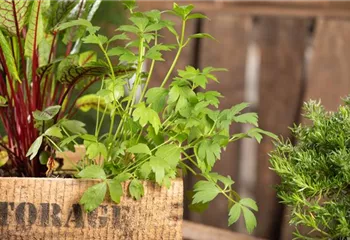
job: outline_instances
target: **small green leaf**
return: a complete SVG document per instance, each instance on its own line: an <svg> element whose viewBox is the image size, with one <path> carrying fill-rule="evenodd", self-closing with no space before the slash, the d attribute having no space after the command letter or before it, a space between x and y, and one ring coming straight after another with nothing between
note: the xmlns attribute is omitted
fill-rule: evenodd
<svg viewBox="0 0 350 240"><path fill-rule="evenodd" d="M164 159L160 157L151 157L149 163L152 169L152 170L155 174L155 178L156 182L160 185L164 182L163 181L165 174L166 169L170 167L169 166L165 160L164 162Z"/></svg>
<svg viewBox="0 0 350 240"><path fill-rule="evenodd" d="M146 154L151 155L151 151L147 145L142 143L138 143L138 144L131 147L127 149L127 152L134 153L142 153Z"/></svg>
<svg viewBox="0 0 350 240"><path fill-rule="evenodd" d="M245 113L234 117L234 120L237 122L242 123L246 123L251 124L257 127L258 125L258 117L256 113Z"/></svg>
<svg viewBox="0 0 350 240"><path fill-rule="evenodd" d="M147 179L152 170L152 169L149 162L147 162L142 165L141 166L139 169L139 173L142 178L143 179Z"/></svg>
<svg viewBox="0 0 350 240"><path fill-rule="evenodd" d="M80 178L91 179L106 179L106 175L103 169L98 165L91 165L85 168L77 174Z"/></svg>
<svg viewBox="0 0 350 240"><path fill-rule="evenodd" d="M90 212L97 208L103 201L105 197L107 190L107 186L106 182L102 182L91 187L89 187L87 191L85 191L82 197L79 202L82 206L83 205L85 211Z"/></svg>
<svg viewBox="0 0 350 240"><path fill-rule="evenodd" d="M53 119L59 112L61 108L61 106L57 105L53 106L50 106L45 109L46 110L41 111L37 110L33 112L33 116L36 120L41 121L45 121Z"/></svg>
<svg viewBox="0 0 350 240"><path fill-rule="evenodd" d="M45 135L50 136L51 136L59 138L63 138L63 136L61 132L61 129L60 128L56 126L53 126L51 127L45 131Z"/></svg>
<svg viewBox="0 0 350 240"><path fill-rule="evenodd" d="M161 158L168 163L171 168L176 168L180 159L181 154L181 150L177 145L173 144L166 144L168 145L164 145L158 148L155 155L160 158Z"/></svg>
<svg viewBox="0 0 350 240"><path fill-rule="evenodd" d="M239 218L241 214L242 208L241 210L241 205L239 203L235 203L231 208L229 212L229 217L228 224L229 226L238 221Z"/></svg>
<svg viewBox="0 0 350 240"><path fill-rule="evenodd" d="M247 208L246 207L242 207L244 219L245 221L246 228L248 232L248 233L252 233L255 228L257 225L257 221L252 211L251 211Z"/></svg>
<svg viewBox="0 0 350 240"><path fill-rule="evenodd" d="M258 211L258 207L256 203L253 199L249 198L246 198L242 199L238 202L242 205L249 208L254 209L252 210Z"/></svg>
<svg viewBox="0 0 350 240"><path fill-rule="evenodd" d="M65 129L74 134L86 134L87 132L84 127L85 127L85 124L79 121L75 120L63 120L65 121L61 121L61 124Z"/></svg>
<svg viewBox="0 0 350 240"><path fill-rule="evenodd" d="M120 181L114 179L112 180L108 180L107 182L109 189L110 195L112 200L117 203L120 203L120 199L123 194L123 189L121 184Z"/></svg>
<svg viewBox="0 0 350 240"><path fill-rule="evenodd" d="M186 18L189 19L205 19L203 18L207 19L209 18L205 15L200 13L193 13L195 14L191 14Z"/></svg>
<svg viewBox="0 0 350 240"><path fill-rule="evenodd" d="M61 31L68 28L76 26L82 26L87 27L90 33L94 33L99 30L99 27L96 27L91 24L91 22L85 19L77 19L79 20L74 20L60 24L56 29L56 30Z"/></svg>
<svg viewBox="0 0 350 240"><path fill-rule="evenodd" d="M146 103L151 105L151 108L155 110L157 112L161 112L163 109L166 103L166 99L168 94L168 90L164 88L158 87L154 87L156 88L151 88L147 91L145 95L146 99Z"/></svg>
<svg viewBox="0 0 350 240"><path fill-rule="evenodd" d="M113 178L115 180L119 182L123 182L129 180L132 176L132 174L128 173L122 173Z"/></svg>
<svg viewBox="0 0 350 240"><path fill-rule="evenodd" d="M144 194L144 189L143 185L139 180L135 179L133 179L130 184L129 187L129 192L131 196L137 200L139 200Z"/></svg>
<svg viewBox="0 0 350 240"><path fill-rule="evenodd" d="M215 38L209 34L207 33L198 33L196 34L191 35L188 37L192 39L195 38L208 38L214 40L215 40Z"/></svg>
<svg viewBox="0 0 350 240"><path fill-rule="evenodd" d="M158 134L159 129L161 125L161 123L157 112L150 108L146 107L144 102L138 104L136 108L133 113L133 119L134 121L138 121L143 128L147 123L150 123L153 127L155 131L156 134Z"/></svg>
<svg viewBox="0 0 350 240"><path fill-rule="evenodd" d="M30 160L32 160L37 154L42 144L43 138L43 136L39 136L32 144L28 151L26 155L26 157L29 157L30 155Z"/></svg>
<svg viewBox="0 0 350 240"><path fill-rule="evenodd" d="M194 191L195 193L193 197L193 204L200 203L206 203L212 201L220 192L220 191L213 182L206 181L200 180L202 181L198 181L194 186Z"/></svg>

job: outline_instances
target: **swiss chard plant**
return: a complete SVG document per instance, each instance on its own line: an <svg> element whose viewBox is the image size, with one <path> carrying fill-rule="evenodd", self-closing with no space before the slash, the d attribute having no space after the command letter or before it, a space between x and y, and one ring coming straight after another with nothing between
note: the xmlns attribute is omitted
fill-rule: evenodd
<svg viewBox="0 0 350 240"><path fill-rule="evenodd" d="M277 188L278 194L284 204L290 206L291 210L291 216L290 223L296 226L296 230L295 235L297 239L349 239L350 233L350 132L350 101L347 99L344 106L340 106L336 112L327 112L319 102L311 101L305 104L305 118L309 120L309 124L298 125L292 128L293 135L297 141L295 146L288 140L285 141L281 140L277 142L276 148L271 154L271 162L272 168L281 178L281 183Z"/></svg>
<svg viewBox="0 0 350 240"><path fill-rule="evenodd" d="M0 0L0 118L4 132L0 140L1 152L0 166L4 164L3 169L7 169L10 175L25 176L44 176L47 169L46 164L49 158L54 156L54 150L47 143L51 141L51 137L61 136L57 129L49 129L56 122L72 112L70 104L74 104L74 99L70 102L66 99L72 99L71 94L75 88L82 92L101 76L107 73L108 69L96 61L96 53L91 51L78 54L82 42L80 37L85 36L86 26L82 25L67 29L59 28L62 24L75 19L83 19L88 24L102 1L86 0L70 0L66 1L60 0L55 1L43 0L30 1L24 0ZM72 121L64 123L72 126Z"/></svg>
<svg viewBox="0 0 350 240"><path fill-rule="evenodd" d="M65 121L56 123L49 128L56 133L50 145L59 150L70 144L77 144L81 139L86 149L86 154L78 165L80 171L76 177L98 179L102 181L86 191L80 201L86 211L92 211L104 200L107 192L113 201L119 203L123 194L122 183L128 181L129 194L136 199L140 199L144 194L142 180L154 181L161 186L170 187L172 179L178 177L178 170L182 169L183 174L190 173L203 178L194 185L191 208L203 210L215 198L220 194L224 195L228 201L229 226L235 222L243 214L248 232L252 232L256 225L256 220L253 212L258 210L256 203L251 198L241 198L233 189L234 182L230 176L223 176L211 170L220 157L221 152L231 143L243 138L255 138L259 143L263 135L276 136L258 128L258 118L256 113L241 113L248 107L248 103L241 103L224 110L218 110L221 94L215 91L205 91L208 81L219 82L214 73L225 69L210 67L199 69L189 66L184 69L177 69L177 77L172 77L182 51L195 38L214 38L205 32L186 36L186 25L190 20L207 17L201 14L192 12L193 5L181 6L175 4L172 10L162 12L155 10L144 12L135 11L135 2L124 3L130 11L130 24L121 26L116 30L117 34L109 38L98 33L98 29L81 19L63 24L57 29L67 29L82 25L87 27L87 35L81 40L86 44L96 45L101 51L103 56L98 62L109 69L107 74L101 78L101 86L99 92L83 96L77 100L76 107L84 111L91 109L97 110L97 121L94 134L86 134L82 125L76 122L72 125L80 127L67 128ZM164 61L161 54L165 51L176 51L176 56L158 87L149 87L151 80L155 81L153 73L158 61ZM230 133L230 126L234 123L247 123L252 125L251 129L244 133ZM170 31L177 43L172 45L162 43L161 30ZM177 16L182 24L179 33L174 27L174 23L164 17L169 14ZM105 118L110 118L110 129L104 135L100 130ZM123 39L127 44L117 47L110 47L110 42ZM114 69L124 69L131 66L134 71L125 70L123 75L117 75Z"/></svg>

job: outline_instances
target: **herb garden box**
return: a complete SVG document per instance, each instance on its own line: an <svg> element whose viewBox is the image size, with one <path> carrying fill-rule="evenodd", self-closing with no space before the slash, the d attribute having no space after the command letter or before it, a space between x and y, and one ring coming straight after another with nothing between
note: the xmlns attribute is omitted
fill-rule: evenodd
<svg viewBox="0 0 350 240"><path fill-rule="evenodd" d="M115 204L108 198L94 211L87 214L79 204L79 200L88 187L96 184L97 180L85 180L54 178L0 178L0 239L78 239L151 239L182 239L182 221L183 183L181 179L173 180L170 189L160 187L148 181L143 182L145 194L140 200L136 201L127 195L127 183L123 184L124 196L119 204Z"/></svg>

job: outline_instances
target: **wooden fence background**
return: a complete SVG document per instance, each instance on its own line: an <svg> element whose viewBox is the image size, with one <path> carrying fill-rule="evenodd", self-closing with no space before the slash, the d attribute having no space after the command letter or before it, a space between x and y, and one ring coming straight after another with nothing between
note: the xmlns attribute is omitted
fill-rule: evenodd
<svg viewBox="0 0 350 240"><path fill-rule="evenodd" d="M260 127L286 138L291 136L287 127L304 120L300 117L302 103L309 99L322 99L323 104L330 110L334 110L341 102L340 98L350 93L350 2L321 2L317 1L301 2L240 2L208 1L202 2L188 1L185 3L194 3L198 12L205 13L212 21L198 20L192 22L187 29L188 34L207 32L217 38L218 42L200 39L192 42L183 54L178 67L182 68L189 64L199 68L210 66L227 68L230 72L218 74L221 84L210 84L209 88L220 91L225 97L220 107L228 107L246 100L252 103L251 110L258 112ZM258 226L255 232L256 236L268 239L291 239L292 230L288 225L288 211L278 202L273 186L279 181L275 174L269 170L268 153L273 147L269 140L265 140L259 145L250 140L244 140L230 146L224 154L216 170L222 173L231 175L236 182L236 189L244 196L250 196L257 200L259 206L258 219ZM201 215L185 211L185 218L192 221L227 229L227 206L224 199L218 198L211 204L210 209ZM140 1L141 9L170 9L173 1L147 2ZM166 63L158 66L156 72L162 77L169 67ZM243 222L234 225L231 229L238 232L245 232ZM165 41L174 43L175 39L166 33L160 33L165 35ZM233 130L237 132L242 131L248 126L236 125ZM188 187L196 181L190 178L185 181ZM170 60L175 55L169 54L164 57Z"/></svg>

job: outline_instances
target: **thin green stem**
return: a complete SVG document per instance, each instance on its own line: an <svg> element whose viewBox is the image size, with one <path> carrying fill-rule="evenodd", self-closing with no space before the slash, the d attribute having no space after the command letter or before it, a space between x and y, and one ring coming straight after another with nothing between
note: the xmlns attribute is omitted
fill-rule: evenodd
<svg viewBox="0 0 350 240"><path fill-rule="evenodd" d="M182 25L181 38L179 43L179 47L177 53L171 66L160 87L164 87L168 80L175 67L180 56L183 48L184 46L183 44L184 40L186 25L186 20L183 20Z"/></svg>

